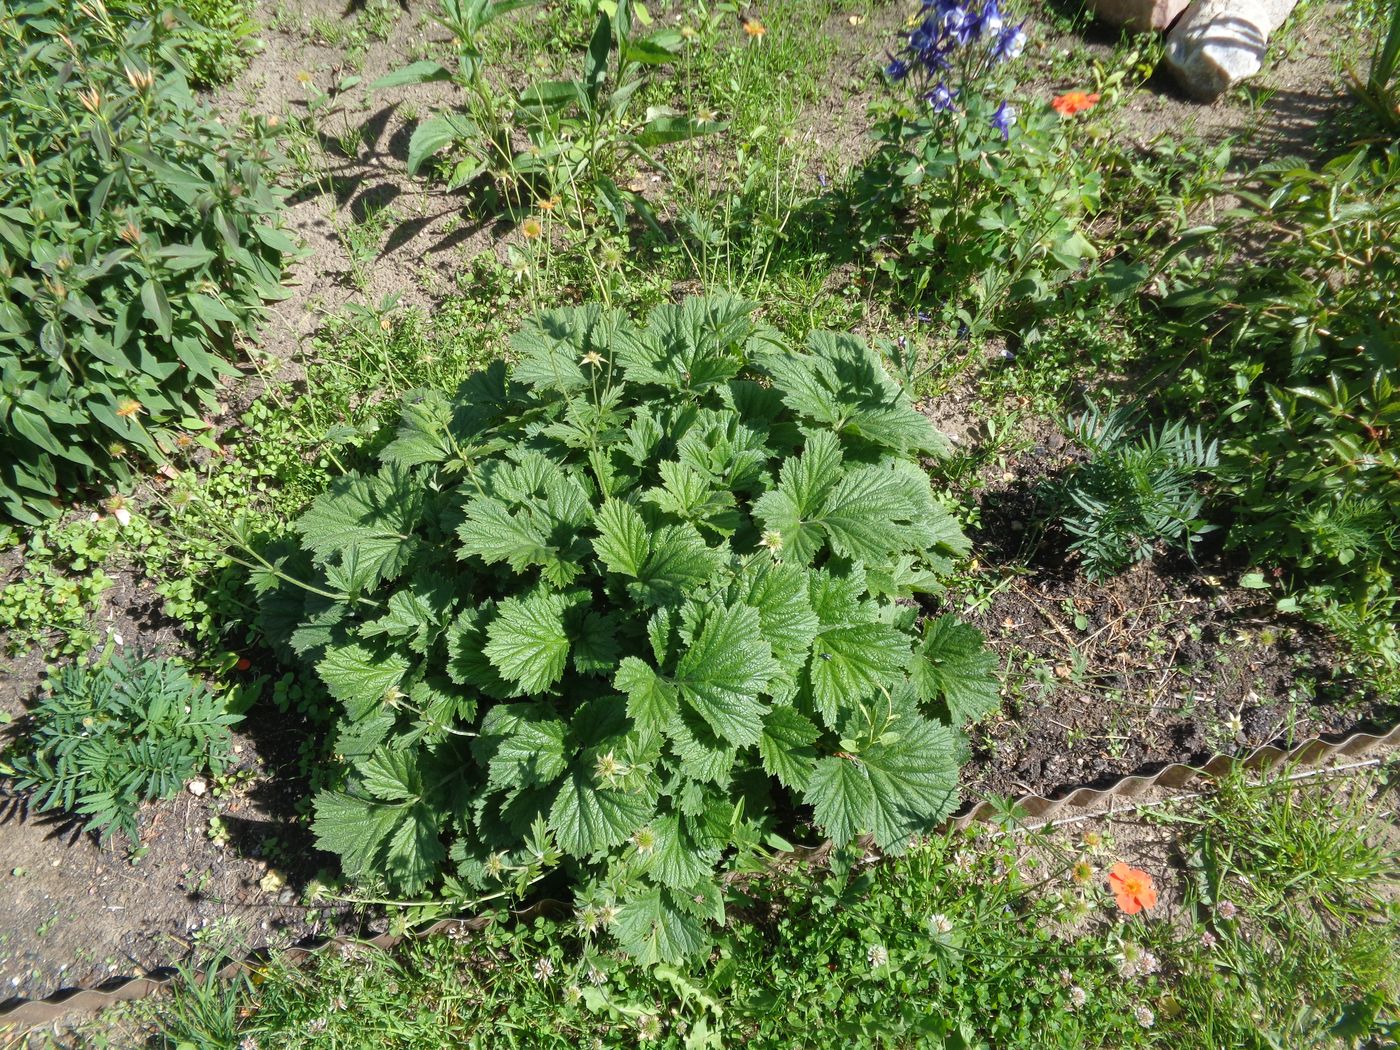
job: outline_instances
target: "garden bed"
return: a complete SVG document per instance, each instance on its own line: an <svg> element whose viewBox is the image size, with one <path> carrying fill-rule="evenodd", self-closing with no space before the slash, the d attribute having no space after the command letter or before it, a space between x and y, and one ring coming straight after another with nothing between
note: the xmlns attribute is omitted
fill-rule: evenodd
<svg viewBox="0 0 1400 1050"><path fill-rule="evenodd" d="M1392 714L1351 677L1335 644L1318 631L1277 613L1238 581L1245 567L1218 556L1151 561L1101 585L1083 579L1059 536L1036 536L1036 484L1071 462L1062 444L1054 453L1041 446L999 467L981 498L980 527L971 530L981 565L947 600L985 633L1005 672L1005 709L978 727L963 775L963 798L1058 793L1213 755L1375 727ZM0 997L34 998L171 963L198 945L276 945L316 936L383 931L383 912L308 896L328 858L315 852L297 806L311 791L298 777L298 727L290 720L263 719L238 738L238 771L204 794L148 807L143 816L145 854L136 863L53 821L26 814L15 798L0 825L0 882L13 905L0 916ZM235 450L241 437L237 413L275 381L300 381L315 335L350 303L432 306L454 291L479 253L504 268L519 234L503 224L467 224L458 213L459 197L429 190L403 172L409 120L405 115L448 96L431 84L372 96L347 91L345 111L327 116L327 129L367 133L350 146L323 135L292 205L288 225L309 250L293 271L293 297L275 307L246 379L224 390L221 443ZM1123 134L1138 143L1190 116L1213 139L1251 125L1250 148L1270 151L1307 142L1305 134L1337 95L1330 88L1329 10L1319 10L1254 90L1264 104L1233 97L1203 112L1153 82L1128 109ZM320 43L308 25L350 25L338 4L307 0L281 9L248 73L219 99L224 109L280 116L344 82L346 43ZM838 46L839 105L809 105L801 133L833 145L836 163L854 160L872 77L904 10L882 5L868 15L833 12L827 29ZM96 634L148 650L186 656L190 650L138 566L116 570L96 621ZM390 23L386 38L348 42L362 51L355 74L365 84L415 55L422 29L414 13ZM0 711L18 720L42 680L44 659L33 655L12 660L0 682ZM961 446L974 449L983 436L969 409L959 411ZM252 668L227 673L232 684L270 670L267 653L251 652ZM872 334L894 333L896 320L877 314L855 326ZM1063 33L1046 37L1046 65L1075 38ZM0 579L22 579L24 563L8 555ZM1091 35L1090 57L1110 53L1108 37ZM1068 87L1051 68L1044 81L1047 91Z"/></svg>

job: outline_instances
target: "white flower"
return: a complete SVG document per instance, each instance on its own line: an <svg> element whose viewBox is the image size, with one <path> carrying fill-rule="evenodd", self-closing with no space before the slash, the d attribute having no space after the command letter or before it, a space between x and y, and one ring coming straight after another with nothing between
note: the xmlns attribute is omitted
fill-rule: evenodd
<svg viewBox="0 0 1400 1050"><path fill-rule="evenodd" d="M541 957L537 961L534 967L534 977L536 981L541 982L547 981L553 976L555 968L551 960L547 957Z"/></svg>
<svg viewBox="0 0 1400 1050"><path fill-rule="evenodd" d="M1070 1006L1072 1010L1077 1010L1083 1007L1087 1001L1087 994L1082 987L1075 985L1070 988L1069 993Z"/></svg>
<svg viewBox="0 0 1400 1050"><path fill-rule="evenodd" d="M884 945L876 944L868 948L867 957L869 965L873 968L878 968L888 964L888 952Z"/></svg>
<svg viewBox="0 0 1400 1050"><path fill-rule="evenodd" d="M600 986L606 982L606 975L595 967L590 967L586 976L588 981L595 986Z"/></svg>
<svg viewBox="0 0 1400 1050"><path fill-rule="evenodd" d="M1137 1022L1142 1028L1151 1028L1155 1022L1155 1016L1152 1010L1145 1005L1140 1005L1134 1009L1134 1016Z"/></svg>
<svg viewBox="0 0 1400 1050"><path fill-rule="evenodd" d="M937 913L928 918L928 926L931 932L940 935L949 935L953 930L953 924L949 917L941 913Z"/></svg>
<svg viewBox="0 0 1400 1050"><path fill-rule="evenodd" d="M642 1015L638 1022L638 1037L640 1041L650 1041L658 1039L661 1034L661 1021L656 1015Z"/></svg>

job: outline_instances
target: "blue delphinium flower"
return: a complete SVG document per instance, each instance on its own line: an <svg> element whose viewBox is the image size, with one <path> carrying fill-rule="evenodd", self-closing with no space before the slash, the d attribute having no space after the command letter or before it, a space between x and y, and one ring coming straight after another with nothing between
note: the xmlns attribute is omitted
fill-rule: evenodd
<svg viewBox="0 0 1400 1050"><path fill-rule="evenodd" d="M1009 131L1015 123L1017 114L1016 109L1004 100L992 116L990 122L993 128L1001 132L1004 140L1009 139Z"/></svg>
<svg viewBox="0 0 1400 1050"><path fill-rule="evenodd" d="M957 91L948 87L946 83L940 82L927 94L926 98L935 112L952 112L956 107Z"/></svg>
<svg viewBox="0 0 1400 1050"><path fill-rule="evenodd" d="M909 36L908 51L921 55L928 50L940 47L942 43L939 23L933 17L925 19Z"/></svg>
<svg viewBox="0 0 1400 1050"><path fill-rule="evenodd" d="M1023 52L1026 42L1026 35L1021 25L1004 27L993 43L991 49L991 57L998 62L1016 59Z"/></svg>
<svg viewBox="0 0 1400 1050"><path fill-rule="evenodd" d="M893 57L885 68L885 73L890 80L896 82L900 82L907 76L909 69L907 62L900 58Z"/></svg>
<svg viewBox="0 0 1400 1050"><path fill-rule="evenodd" d="M979 17L977 30L980 37L995 38L999 36L1005 26L1005 20L997 0L988 0Z"/></svg>

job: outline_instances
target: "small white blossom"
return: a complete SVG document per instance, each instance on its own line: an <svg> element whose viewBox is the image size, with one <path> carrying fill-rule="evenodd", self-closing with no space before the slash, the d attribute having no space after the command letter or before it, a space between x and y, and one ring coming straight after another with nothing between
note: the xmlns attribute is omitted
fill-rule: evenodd
<svg viewBox="0 0 1400 1050"><path fill-rule="evenodd" d="M548 981L553 975L555 970L553 962L547 957L542 957L536 961L534 968L534 977L536 981L541 982Z"/></svg>
<svg viewBox="0 0 1400 1050"><path fill-rule="evenodd" d="M940 935L947 935L951 933L954 927L950 918L944 914L940 913L936 913L928 919L928 926L931 932Z"/></svg>
<svg viewBox="0 0 1400 1050"><path fill-rule="evenodd" d="M1070 1006L1072 1010L1077 1010L1082 1008L1087 1002L1087 994L1082 987L1075 985L1070 988L1069 993Z"/></svg>
<svg viewBox="0 0 1400 1050"><path fill-rule="evenodd" d="M873 968L882 967L888 963L888 952L884 945L876 944L869 947L867 954L868 964Z"/></svg>
<svg viewBox="0 0 1400 1050"><path fill-rule="evenodd" d="M595 986L600 986L606 982L606 975L595 967L590 967L587 976L587 980Z"/></svg>
<svg viewBox="0 0 1400 1050"><path fill-rule="evenodd" d="M638 1022L638 1037L640 1041L652 1041L658 1039L661 1034L661 1021L657 1016L648 1014L641 1017Z"/></svg>
<svg viewBox="0 0 1400 1050"><path fill-rule="evenodd" d="M1155 1016L1152 1010L1145 1005L1138 1005L1134 1011L1134 1016L1137 1022L1142 1028L1151 1028L1155 1022Z"/></svg>

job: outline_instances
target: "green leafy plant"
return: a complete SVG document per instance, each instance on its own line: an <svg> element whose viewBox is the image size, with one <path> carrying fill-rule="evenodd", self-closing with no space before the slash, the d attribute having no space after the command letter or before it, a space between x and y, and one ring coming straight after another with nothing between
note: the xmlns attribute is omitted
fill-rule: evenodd
<svg viewBox="0 0 1400 1050"><path fill-rule="evenodd" d="M294 245L275 228L281 193L267 182L269 130L258 120L243 134L234 134L194 98L174 58L186 37L179 18L118 22L99 5L84 15L55 0L35 0L0 14L0 509L31 525L55 511L58 497L105 476L129 477L135 460L161 461L181 428L191 426L228 365L236 334L251 332L263 301L279 297L283 257Z"/></svg>
<svg viewBox="0 0 1400 1050"><path fill-rule="evenodd" d="M1070 426L1073 438L1088 451L1090 459L1071 473L1060 495L1063 525L1076 539L1070 547L1081 554L1086 575L1092 579L1105 579L1150 556L1159 543L1184 543L1188 549L1211 527L1199 517L1204 499L1199 490L1199 479L1218 465L1217 443L1205 441L1199 428L1189 428L1178 420L1136 435L1133 414L1121 408L1104 417L1093 405Z"/></svg>
<svg viewBox="0 0 1400 1050"><path fill-rule="evenodd" d="M994 0L963 5L949 0L926 8L884 73L891 92L874 106L880 147L855 184L854 216L861 244L913 301L934 300L947 321L977 336L1006 322L1002 314L1012 302L1023 308L1051 299L1060 284L1098 256L1085 231L1085 217L1098 207L1101 180L1096 170L1079 156L1074 106L1058 115L1046 105L1012 105L1014 85L1007 72L1025 45L1026 34ZM1084 109L1100 100L1082 93Z"/></svg>
<svg viewBox="0 0 1400 1050"><path fill-rule="evenodd" d="M1216 224L1180 238L1165 309L1171 333L1197 354L1172 386L1171 397L1199 412L1203 403L1222 418L1222 479L1235 513L1228 540L1261 566L1278 570L1282 608L1320 619L1378 665L1400 668L1396 582L1400 569L1400 457L1393 439L1400 417L1400 146L1393 143L1379 154L1368 147L1345 152L1315 170L1292 162L1268 166L1233 191L1240 203ZM1202 331L1213 333L1200 355ZM1247 254L1234 247L1248 237Z"/></svg>
<svg viewBox="0 0 1400 1050"><path fill-rule="evenodd" d="M110 7L117 15L136 20L162 16L168 9L183 25L180 53L191 82L203 88L230 83L246 68L258 28L250 0L184 0L176 7L171 7L160 0L112 0Z"/></svg>
<svg viewBox="0 0 1400 1050"><path fill-rule="evenodd" d="M133 845L140 842L136 816L141 802L175 797L189 779L206 771L219 774L232 764L230 726L242 718L227 711L225 703L173 662L116 652L104 665L73 664L63 669L29 717L32 729L8 754L9 770L20 790L32 791L31 804L40 811L65 810L85 819L87 829L97 832L104 843L120 830Z"/></svg>
<svg viewBox="0 0 1400 1050"><path fill-rule="evenodd" d="M520 891L560 862L578 884L589 920L643 959L677 958L701 946L704 921L724 913L715 871L744 863L792 826L793 807L809 807L814 825L840 845L868 833L881 848L897 850L954 806L962 724L998 703L994 664L977 631L948 616L921 618L910 596L932 592L967 543L914 457L943 454L943 441L861 341L819 332L797 349L751 319L751 305L726 296L655 308L644 327L597 305L542 313L513 340L517 364L476 374L453 400L429 391L410 398L380 474L338 480L297 522L303 549L269 560L254 582L265 590L268 631L308 658L342 708L336 746L351 770L347 789L317 796L315 833L352 876L414 894L439 881L448 898Z"/></svg>
<svg viewBox="0 0 1400 1050"><path fill-rule="evenodd" d="M1387 31L1378 42L1366 78L1352 74L1352 90L1354 95L1384 129L1392 133L1400 133L1400 91L1395 80L1400 70L1400 2L1390 0L1390 13Z"/></svg>
<svg viewBox="0 0 1400 1050"><path fill-rule="evenodd" d="M667 106L650 105L640 121L631 115L634 101L650 81L649 71L675 59L684 38L675 30L660 30L643 37L635 35L630 0L600 4L580 79L543 81L526 87L513 101L483 79L480 33L488 24L532 0L443 0L439 22L452 31L459 49L456 73L437 63L423 60L378 79L372 88L451 79L469 91L463 109L438 113L418 125L410 139L408 167L414 173L429 159L447 150L454 154L448 184L452 189L490 175L512 206L559 192L576 202L587 201L622 227L629 207L648 217L651 213L641 195L618 184L621 165L630 157L658 168L655 148L722 129L722 124L681 115ZM512 118L526 131L530 145L523 150L514 149L509 135Z"/></svg>

